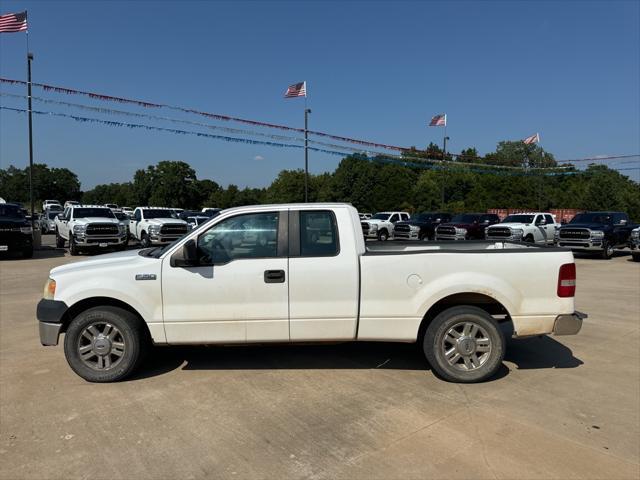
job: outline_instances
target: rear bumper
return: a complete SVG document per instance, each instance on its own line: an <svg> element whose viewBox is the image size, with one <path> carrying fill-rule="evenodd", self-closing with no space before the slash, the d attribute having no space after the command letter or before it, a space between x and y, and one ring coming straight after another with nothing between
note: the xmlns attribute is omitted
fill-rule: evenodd
<svg viewBox="0 0 640 480"><path fill-rule="evenodd" d="M582 325L583 319L587 318L587 315L581 312L575 311L571 314L531 316L516 316L512 317L514 332L513 336L517 338L548 334L561 335L576 335L580 330Z"/></svg>

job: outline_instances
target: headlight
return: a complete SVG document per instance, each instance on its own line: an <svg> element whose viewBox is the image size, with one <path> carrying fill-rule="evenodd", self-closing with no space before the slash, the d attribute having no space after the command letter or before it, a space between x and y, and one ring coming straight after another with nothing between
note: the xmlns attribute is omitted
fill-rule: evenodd
<svg viewBox="0 0 640 480"><path fill-rule="evenodd" d="M413 225L411 225L410 228L411 231L419 231L419 226Z"/></svg>
<svg viewBox="0 0 640 480"><path fill-rule="evenodd" d="M592 231L591 234L591 238L597 238L599 239L604 237L604 232L602 231Z"/></svg>
<svg viewBox="0 0 640 480"><path fill-rule="evenodd" d="M24 226L20 228L21 233L25 234L29 234L33 233L33 230L31 226Z"/></svg>
<svg viewBox="0 0 640 480"><path fill-rule="evenodd" d="M118 228L120 234L124 234L126 232L126 228L125 225L119 223Z"/></svg>
<svg viewBox="0 0 640 480"><path fill-rule="evenodd" d="M149 233L152 234L158 234L160 231L160 225L150 225L149 228Z"/></svg>
<svg viewBox="0 0 640 480"><path fill-rule="evenodd" d="M519 238L523 236L523 229L513 228L511 230L511 235L514 237Z"/></svg>
<svg viewBox="0 0 640 480"><path fill-rule="evenodd" d="M456 234L461 235L466 235L467 231L467 229L465 228L460 228L456 227Z"/></svg>
<svg viewBox="0 0 640 480"><path fill-rule="evenodd" d="M84 234L86 231L86 225L75 225L73 228L73 233L77 235L78 234Z"/></svg>
<svg viewBox="0 0 640 480"><path fill-rule="evenodd" d="M377 231L378 227L378 225L376 224L370 224L370 231Z"/></svg>
<svg viewBox="0 0 640 480"><path fill-rule="evenodd" d="M632 231L631 236L632 239L640 239L640 231Z"/></svg>
<svg viewBox="0 0 640 480"><path fill-rule="evenodd" d="M45 284L43 293L43 297L44 299L53 300L54 298L55 293L56 289L56 281L50 278L49 277L47 281Z"/></svg>

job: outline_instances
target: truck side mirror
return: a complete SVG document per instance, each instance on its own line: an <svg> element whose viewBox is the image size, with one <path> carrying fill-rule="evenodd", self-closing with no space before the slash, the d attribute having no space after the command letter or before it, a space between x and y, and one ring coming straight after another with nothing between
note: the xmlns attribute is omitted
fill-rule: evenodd
<svg viewBox="0 0 640 480"><path fill-rule="evenodd" d="M627 220L625 219L621 219L619 224L622 226L625 226L627 224Z"/></svg>
<svg viewBox="0 0 640 480"><path fill-rule="evenodd" d="M197 247L195 240L190 239L183 245L182 249L175 253L172 257L169 264L173 267L189 267L198 266L199 262L198 260Z"/></svg>

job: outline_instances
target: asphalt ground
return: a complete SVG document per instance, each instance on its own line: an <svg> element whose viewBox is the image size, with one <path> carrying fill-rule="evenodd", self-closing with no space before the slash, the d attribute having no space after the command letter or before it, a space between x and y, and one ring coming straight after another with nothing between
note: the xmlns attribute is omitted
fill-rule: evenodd
<svg viewBox="0 0 640 480"><path fill-rule="evenodd" d="M129 381L113 384L90 384L75 375L66 364L62 347L40 347L35 311L49 268L78 259L52 247L37 252L32 260L0 259L0 479L269 478L421 479L426 478L573 478L640 479L640 265L624 252L609 261L587 258L576 259L578 275L577 309L590 314L579 335L510 340L504 365L493 380L475 386L446 383L433 375L416 345L363 343L316 345L217 347L169 347L155 349L143 369ZM52 245L52 236L45 236L45 243Z"/></svg>

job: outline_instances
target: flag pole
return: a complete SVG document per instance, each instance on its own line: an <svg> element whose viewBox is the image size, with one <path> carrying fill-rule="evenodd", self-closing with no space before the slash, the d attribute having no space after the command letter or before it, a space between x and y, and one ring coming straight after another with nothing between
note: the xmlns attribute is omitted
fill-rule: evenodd
<svg viewBox="0 0 640 480"><path fill-rule="evenodd" d="M35 229L35 213L34 200L33 177L33 151L32 128L32 88L31 67L31 63L34 57L32 53L29 50L29 40L28 28L26 31L27 59L27 71L28 77L27 81L28 99L28 132L29 154L29 191L31 215L31 220L32 228Z"/></svg>

